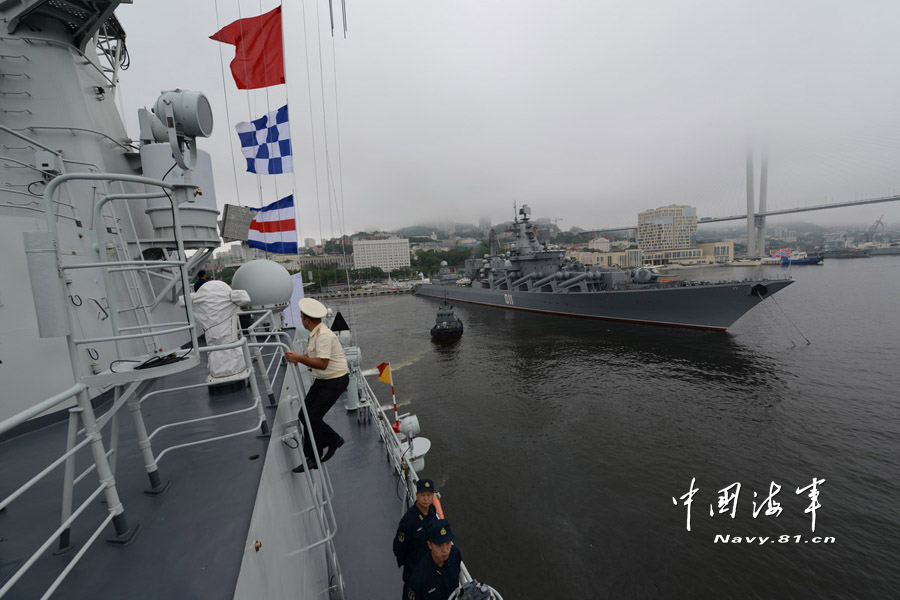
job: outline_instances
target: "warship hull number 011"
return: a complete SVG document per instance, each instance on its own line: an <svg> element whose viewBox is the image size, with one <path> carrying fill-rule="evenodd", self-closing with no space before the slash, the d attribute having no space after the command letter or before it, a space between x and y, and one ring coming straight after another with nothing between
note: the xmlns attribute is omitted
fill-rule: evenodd
<svg viewBox="0 0 900 600"><path fill-rule="evenodd" d="M419 284L414 292L418 295L507 309L613 321L724 331L748 311L771 295L794 282L789 278L703 283L660 279L656 273L644 268L624 269L587 266L565 261L565 250L549 248L538 242L528 206L522 206L514 222L515 245L507 255L496 254L484 259L466 260L466 277L472 280L469 286L460 285L446 267L429 283Z"/></svg>
<svg viewBox="0 0 900 600"><path fill-rule="evenodd" d="M409 506L430 442L420 436L416 416L384 411L361 369L362 353L338 311L324 319L337 330L347 358L351 383L328 419L347 441L334 457L297 476L290 469L301 461L304 431L311 431L305 400L312 374L283 360L285 350L305 352L308 332L284 326L294 283L283 267L271 261L246 262L233 277L233 290L221 281L193 295L191 283L220 242L212 160L197 144L212 133L213 110L202 92L179 90L164 91L151 110L139 110L140 136L130 139L116 107L119 73L131 60L115 9L131 0L0 0L0 270L0 598L330 598L395 598L403 586L390 547L397 521ZM228 322L209 325L203 343L199 340L214 291ZM463 564L461 583L475 585Z"/></svg>

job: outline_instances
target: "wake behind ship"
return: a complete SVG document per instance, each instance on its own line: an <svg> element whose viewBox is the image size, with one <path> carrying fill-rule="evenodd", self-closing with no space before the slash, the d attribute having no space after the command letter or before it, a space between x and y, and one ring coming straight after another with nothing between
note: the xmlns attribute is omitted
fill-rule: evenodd
<svg viewBox="0 0 900 600"><path fill-rule="evenodd" d="M735 281L714 283L659 279L659 275L643 268L626 270L582 265L565 261L563 250L548 248L539 243L530 219L530 208L523 205L514 221L515 247L506 255L497 254L485 259L466 260L466 275L471 281L471 285L458 285L447 269L432 282L418 285L415 293L423 296L508 309L591 319L724 331L761 301L794 282L791 278Z"/></svg>

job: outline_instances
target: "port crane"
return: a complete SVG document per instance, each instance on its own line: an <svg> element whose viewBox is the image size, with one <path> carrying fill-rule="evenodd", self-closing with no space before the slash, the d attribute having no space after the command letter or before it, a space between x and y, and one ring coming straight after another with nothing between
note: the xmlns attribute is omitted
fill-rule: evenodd
<svg viewBox="0 0 900 600"><path fill-rule="evenodd" d="M879 226L884 230L884 225L882 221L883 215L873 223L873 224L865 233L865 241L870 242L874 241L874 237Z"/></svg>

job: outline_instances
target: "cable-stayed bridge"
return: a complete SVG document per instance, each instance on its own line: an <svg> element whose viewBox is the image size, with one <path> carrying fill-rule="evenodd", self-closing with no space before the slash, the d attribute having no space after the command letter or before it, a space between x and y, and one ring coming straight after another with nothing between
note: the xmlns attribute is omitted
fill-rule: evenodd
<svg viewBox="0 0 900 600"><path fill-rule="evenodd" d="M795 208L754 213L754 219L804 212L818 211L823 210L889 202L900 201L900 194L890 196L808 206ZM731 216L717 217L702 217L698 219L698 225L720 222L730 221L747 220L748 214L740 214ZM597 234L605 232L637 230L637 225L629 225L629 226L601 228L579 232L583 234Z"/></svg>
<svg viewBox="0 0 900 600"><path fill-rule="evenodd" d="M754 217L766 217L797 213L863 205L896 201L900 201L900 194L891 196L858 200L795 208L791 209L777 210L755 213ZM717 222L740 220L747 220L747 214L722 217L705 217L698 219L698 224L703 224Z"/></svg>

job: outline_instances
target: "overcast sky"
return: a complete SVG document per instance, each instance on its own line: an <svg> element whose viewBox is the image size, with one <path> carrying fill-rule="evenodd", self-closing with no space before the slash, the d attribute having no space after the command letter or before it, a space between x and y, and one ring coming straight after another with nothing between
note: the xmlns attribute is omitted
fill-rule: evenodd
<svg viewBox="0 0 900 600"><path fill-rule="evenodd" d="M295 191L301 213L300 236L316 238L443 219L464 222L511 219L513 202L531 204L534 215L558 218L561 228L634 225L637 212L673 203L696 205L700 217L746 213L745 156L749 145L758 152L769 155L768 207L772 210L900 193L900 84L895 63L900 55L900 3L893 1L678 1L347 0L348 37L330 36L327 1L286 0L283 11L288 84L267 90L237 91L228 69L234 50L207 37L233 20L266 12L279 3L268 0L140 0L116 12L126 29L133 66L121 76L121 102L130 133L137 135L136 108L153 104L160 90L178 87L205 91L215 109L215 133L201 145L213 155L218 202L258 206ZM296 176L256 176L246 173L232 126L278 108L289 98ZM790 218L825 224L840 222L870 223L884 213L886 222L900 223L900 202L802 214Z"/></svg>

